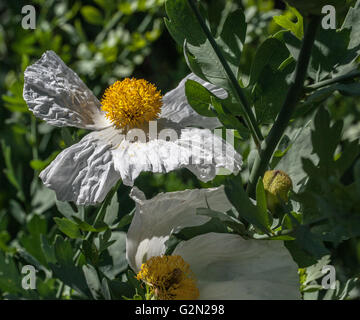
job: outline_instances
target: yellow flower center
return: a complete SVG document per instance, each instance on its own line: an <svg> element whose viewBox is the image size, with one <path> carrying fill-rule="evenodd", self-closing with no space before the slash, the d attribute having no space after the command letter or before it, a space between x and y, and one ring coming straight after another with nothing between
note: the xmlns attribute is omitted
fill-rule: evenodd
<svg viewBox="0 0 360 320"><path fill-rule="evenodd" d="M106 117L118 128L125 128L129 129L139 127L146 122L157 119L159 116L162 104L162 99L161 92L152 84L143 79L126 78L122 81L117 81L112 85L106 89L101 102L102 106L102 110L106 112Z"/></svg>
<svg viewBox="0 0 360 320"><path fill-rule="evenodd" d="M176 255L172 256L159 256L150 258L147 262L142 265L141 269L137 275L137 279L141 280L150 285L152 293L156 299L163 300L196 300L199 296L199 291L196 285L196 280L190 268L189 264L185 262L181 256Z"/></svg>

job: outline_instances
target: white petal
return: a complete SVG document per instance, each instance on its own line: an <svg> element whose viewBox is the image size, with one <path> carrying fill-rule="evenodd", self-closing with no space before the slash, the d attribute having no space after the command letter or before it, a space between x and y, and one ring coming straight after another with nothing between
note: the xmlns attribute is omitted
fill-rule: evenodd
<svg viewBox="0 0 360 320"><path fill-rule="evenodd" d="M63 201L74 201L76 204L83 205L95 204L103 201L106 195L120 178L119 172L115 172L111 150L112 145L107 136L113 131L112 127L104 130L90 133L84 137L81 141L62 151L50 165L46 169L41 172L40 177L45 185L56 192L58 200Z"/></svg>
<svg viewBox="0 0 360 320"><path fill-rule="evenodd" d="M185 163L187 158L184 152L180 153L180 147L175 143L158 139L143 143L141 142L131 142L124 140L119 147L114 150L113 151L115 162L115 168L120 174L125 185L132 186L135 180L141 172L166 173L185 166L182 163ZM179 154L179 156L174 156L175 154Z"/></svg>
<svg viewBox="0 0 360 320"><path fill-rule="evenodd" d="M218 188L186 190L178 192L162 193L149 200L145 199L143 194L136 188L132 189L131 196L136 203L136 211L127 234L127 257L129 264L135 272L139 271L141 264L153 256L158 256L164 254L166 248L165 243L169 238L171 234L185 227L201 225L210 219L204 216L196 215L196 208L206 208L208 205L212 210L227 211L232 207L225 194L223 186Z"/></svg>
<svg viewBox="0 0 360 320"><path fill-rule="evenodd" d="M185 167L194 173L198 179L204 182L207 182L215 178L220 169L225 169L236 175L241 169L242 163L242 158L240 154L236 152L236 151L232 145L213 133L208 129L187 128L182 130L180 139L178 143L182 148L186 148L191 150L191 159Z"/></svg>
<svg viewBox="0 0 360 320"><path fill-rule="evenodd" d="M173 140L169 141L158 139L151 140L147 142L123 140L118 148L114 149L113 153L115 161L115 168L121 175L124 184L132 186L135 180L141 172L165 173L182 168L186 168L193 172L200 180L206 182L212 180L217 174L219 169L224 168L233 173L237 174L241 168L242 162L242 157L235 150L232 145L226 142L221 138L215 135L208 129L187 128L180 131L179 136Z"/></svg>
<svg viewBox="0 0 360 320"><path fill-rule="evenodd" d="M63 61L52 51L46 51L38 61L26 69L24 75L24 85L23 96L29 108L35 116L40 118L55 126L72 126L80 128L95 129L101 129L109 126L109 123L100 108L100 102L87 87L74 71L67 67Z"/></svg>
<svg viewBox="0 0 360 320"><path fill-rule="evenodd" d="M188 103L185 93L185 82L189 79L199 82L201 84L214 94L220 98L226 98L227 94L224 89L218 88L211 84L202 80L194 74L191 73L182 80L177 87L164 95L163 100L163 104L160 118L165 118L179 124L184 127L189 126L201 127L211 129L222 126L219 120L215 117L205 117L198 114Z"/></svg>
<svg viewBox="0 0 360 320"><path fill-rule="evenodd" d="M180 243L173 252L174 255L181 255L191 268L198 280L198 285L200 293L200 299L254 299L258 300L265 299L300 299L298 269L290 254L284 246L282 241L246 240L237 235L230 234L208 233Z"/></svg>

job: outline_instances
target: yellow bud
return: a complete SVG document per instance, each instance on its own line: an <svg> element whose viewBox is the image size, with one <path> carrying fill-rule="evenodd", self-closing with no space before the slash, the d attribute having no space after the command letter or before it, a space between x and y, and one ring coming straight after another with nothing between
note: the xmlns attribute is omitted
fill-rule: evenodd
<svg viewBox="0 0 360 320"><path fill-rule="evenodd" d="M294 7L300 11L303 15L313 14L314 15L320 15L323 7L327 5L331 5L333 6L338 10L342 9L346 5L345 1L333 0L286 0L286 1L289 5Z"/></svg>
<svg viewBox="0 0 360 320"><path fill-rule="evenodd" d="M288 193L292 188L292 181L288 175L284 172L280 170L272 170L264 173L263 182L267 201L267 205L270 211L274 212L276 208L281 202L286 203L288 200Z"/></svg>

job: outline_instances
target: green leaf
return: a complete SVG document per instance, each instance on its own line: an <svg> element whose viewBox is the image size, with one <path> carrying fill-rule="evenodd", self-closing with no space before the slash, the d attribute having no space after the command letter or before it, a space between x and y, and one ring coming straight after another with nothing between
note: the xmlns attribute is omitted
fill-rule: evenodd
<svg viewBox="0 0 360 320"><path fill-rule="evenodd" d="M183 0L167 0L165 4L166 11L170 20L165 19L165 23L171 35L180 46L184 46L184 50L187 60L189 66L192 71L204 80L224 88L231 89L232 85L228 78L227 74L222 63L202 29L187 1ZM219 37L215 39L218 46L228 63L230 68L234 75L237 74L240 58L241 45L246 31L245 17L239 9L228 16Z"/></svg>
<svg viewBox="0 0 360 320"><path fill-rule="evenodd" d="M92 6L86 5L81 8L81 13L85 19L85 20L91 24L98 25L102 25L104 22L104 20L100 11L96 8Z"/></svg>
<svg viewBox="0 0 360 320"><path fill-rule="evenodd" d="M55 217L54 220L57 225L58 225L59 229L69 237L73 239L81 238L83 237L79 229L78 225L74 222L66 218L59 218Z"/></svg>
<svg viewBox="0 0 360 320"><path fill-rule="evenodd" d="M321 108L317 113L315 119L315 129L311 135L312 139L313 149L318 155L320 159L320 165L324 167L328 167L334 160L334 154L337 147L341 139L341 134L343 126L343 121L337 121L332 127L330 124L330 115L325 109ZM326 138L327 143L324 142Z"/></svg>
<svg viewBox="0 0 360 320"><path fill-rule="evenodd" d="M329 77L334 70L334 66L339 66L339 69L344 68L353 62L358 55L355 49L348 49L350 38L350 29L334 30L330 29L326 30L320 27L314 45L308 71L308 75L315 81L315 83ZM289 32L281 32L276 35L277 38L285 43L291 54L294 59L298 60L299 55L302 42Z"/></svg>
<svg viewBox="0 0 360 320"><path fill-rule="evenodd" d="M289 175L292 180L293 184L293 189L296 193L303 183L307 176L307 173L303 169L302 158L310 159L317 164L318 162L318 156L313 153L313 149L311 139L311 133L310 122L300 128L289 128L287 133L290 137L290 140L284 154L283 153L274 168L276 170L281 170L285 172Z"/></svg>
<svg viewBox="0 0 360 320"><path fill-rule="evenodd" d="M82 252L84 255L87 261L93 265L97 266L99 261L99 251L94 243L91 239L87 240L84 240L82 244Z"/></svg>
<svg viewBox="0 0 360 320"><path fill-rule="evenodd" d="M299 268L304 268L312 265L316 263L316 259L310 254L303 249L296 241L284 241L285 245L291 254L295 262L298 264Z"/></svg>
<svg viewBox="0 0 360 320"><path fill-rule="evenodd" d="M0 251L0 290L4 292L16 293L20 293L20 295L23 291L23 290L21 286L21 278L14 262L10 257L4 254Z"/></svg>
<svg viewBox="0 0 360 320"><path fill-rule="evenodd" d="M344 143L343 150L338 156L340 157L335 161L335 171L336 169L339 176L343 176L348 169L352 166L359 155L360 153L360 149L359 140L355 140L349 143Z"/></svg>
<svg viewBox="0 0 360 320"><path fill-rule="evenodd" d="M226 60L230 62L231 65L238 66L239 64L239 58L240 58L243 45L245 42L247 27L245 16L242 10L238 9L229 14L226 18L219 36L216 40L217 44L222 48Z"/></svg>
<svg viewBox="0 0 360 320"><path fill-rule="evenodd" d="M73 260L74 254L73 250L69 241L65 241L62 237L58 235L55 239L54 247L56 260L56 264L49 263L50 269L54 272L55 276L59 278L62 282L86 297L90 297L91 295L82 269L76 266Z"/></svg>
<svg viewBox="0 0 360 320"><path fill-rule="evenodd" d="M105 277L102 279L101 286L101 292L105 300L112 300L112 298L108 281Z"/></svg>
<svg viewBox="0 0 360 320"><path fill-rule="evenodd" d="M123 299L123 297L133 297L135 294L135 287L133 287L130 283L126 282L119 281L118 279L113 279L115 280L107 280L107 284L108 284L111 295L114 299Z"/></svg>
<svg viewBox="0 0 360 320"><path fill-rule="evenodd" d="M188 79L185 84L185 92L188 102L195 111L199 114L203 116L210 117L215 117L216 115L211 108L211 97L214 96L213 94L199 83L193 80Z"/></svg>
<svg viewBox="0 0 360 320"><path fill-rule="evenodd" d="M94 299L97 300L102 298L101 292L102 288L99 277L96 270L93 266L89 265L84 265L82 268L89 289Z"/></svg>
<svg viewBox="0 0 360 320"><path fill-rule="evenodd" d="M274 16L273 18L276 23L280 26L287 30L291 31L299 40L302 40L304 33L303 22L303 18L301 14L294 8L293 7L289 7L290 12L296 17L297 21L294 23L289 15L290 14L286 14L278 16Z"/></svg>
<svg viewBox="0 0 360 320"><path fill-rule="evenodd" d="M360 1L358 0L355 5L354 7L350 8L346 17L344 21L343 25L341 29L346 29L350 30L350 39L348 49L351 50L355 49L359 55L360 45L360 26L358 22L360 21Z"/></svg>
<svg viewBox="0 0 360 320"><path fill-rule="evenodd" d="M34 193L32 194L31 205L32 207L34 212L40 215L54 206L56 199L55 192L52 190L42 185L38 185Z"/></svg>
<svg viewBox="0 0 360 320"><path fill-rule="evenodd" d="M229 104L226 100L222 100L217 98L213 96L210 97L211 104L215 110L214 112L215 112L219 120L223 125L225 128L237 130L237 131L239 135L242 139L245 139L250 137L250 133L249 129L244 126L239 120L238 118L232 115L228 109Z"/></svg>
<svg viewBox="0 0 360 320"><path fill-rule="evenodd" d="M269 222L269 218L267 213L265 214L259 210L259 208L253 204L244 190L239 177L235 177L235 178L227 180L225 187L225 191L230 201L239 213L239 216L243 218L248 222L254 225L256 228L265 233L270 233L271 231L268 224Z"/></svg>
<svg viewBox="0 0 360 320"><path fill-rule="evenodd" d="M98 228L96 228L92 226L86 222L74 216L73 217L73 218L77 225L80 230L90 232L101 232L107 229L108 227L108 226L104 224L102 227Z"/></svg>
<svg viewBox="0 0 360 320"><path fill-rule="evenodd" d="M240 221L233 217L225 213L212 210L208 208L200 208L196 209L196 214L201 215L207 216L211 218L215 218L219 220L227 226L229 227L239 234L243 235L246 233L246 229L244 225Z"/></svg>
<svg viewBox="0 0 360 320"><path fill-rule="evenodd" d="M24 224L26 221L26 214L20 204L16 201L12 199L10 199L9 206L10 212L15 219L21 224Z"/></svg>
<svg viewBox="0 0 360 320"><path fill-rule="evenodd" d="M256 187L256 201L257 207L260 212L264 218L264 221L266 221L266 225L270 225L269 217L268 213L267 208L266 196L264 187L263 182L261 177L259 177Z"/></svg>
<svg viewBox="0 0 360 320"><path fill-rule="evenodd" d="M47 263L56 263L56 259L54 247L50 245L45 235L41 234L40 237L41 248Z"/></svg>
<svg viewBox="0 0 360 320"><path fill-rule="evenodd" d="M117 220L119 213L119 204L118 199L116 191L109 205L106 209L106 211L104 219L104 223L110 226Z"/></svg>
<svg viewBox="0 0 360 320"><path fill-rule="evenodd" d="M296 233L296 243L306 252L311 255L315 258L319 259L325 255L330 254L329 250L325 247L320 237L311 232L309 228L305 226L301 226L296 229L295 235Z"/></svg>
<svg viewBox="0 0 360 320"><path fill-rule="evenodd" d="M22 233L19 237L19 241L21 245L27 252L27 253L31 255L42 264L45 265L47 264L45 256L43 254L41 247L41 241L40 236L47 233L47 224L46 219L39 215L35 215L27 222L27 228L30 233Z"/></svg>
<svg viewBox="0 0 360 320"><path fill-rule="evenodd" d="M77 215L77 212L73 210L72 206L68 202L64 202L56 200L56 206L58 211L67 218L71 218L73 216Z"/></svg>
<svg viewBox="0 0 360 320"><path fill-rule="evenodd" d="M101 272L108 278L112 280L118 275L123 272L127 269L128 265L126 257L126 232L111 232L109 238L105 240L106 244L102 244L100 249L100 237L97 239L95 239L95 242L98 246L101 253L99 262L98 267ZM96 242L99 241L99 243Z"/></svg>
<svg viewBox="0 0 360 320"><path fill-rule="evenodd" d="M289 56L289 51L283 43L279 40L272 37L265 40L260 46L257 50L254 58L252 64L250 74L250 85L254 84L258 81L261 74L265 67L268 66L274 72L276 72L282 64Z"/></svg>

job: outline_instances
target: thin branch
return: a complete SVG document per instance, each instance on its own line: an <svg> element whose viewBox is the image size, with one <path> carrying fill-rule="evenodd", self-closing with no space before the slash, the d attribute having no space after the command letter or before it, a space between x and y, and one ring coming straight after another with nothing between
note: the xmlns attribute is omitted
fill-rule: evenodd
<svg viewBox="0 0 360 320"><path fill-rule="evenodd" d="M247 189L248 195L253 195L258 178L263 175L268 166L270 160L276 147L277 146L287 127L293 113L301 97L304 88L304 84L311 55L312 49L315 39L317 30L320 23L320 17L316 16L311 16L306 30L296 69L295 78L287 94L285 101L279 114L269 134L264 142L263 149L260 154L256 159L251 173Z"/></svg>
<svg viewBox="0 0 360 320"><path fill-rule="evenodd" d="M335 77L331 79L322 81L305 87L305 89L308 93L309 92L322 88L326 86L344 81L348 80L352 80L356 78L360 77L360 71L356 70L354 71L349 73L341 76Z"/></svg>
<svg viewBox="0 0 360 320"><path fill-rule="evenodd" d="M196 17L202 29L210 43L217 56L222 64L236 95L236 97L242 106L245 120L248 127L252 133L252 135L257 146L260 147L261 141L264 139L260 130L257 124L255 117L243 91L238 82L222 53L202 17L194 1L195 0L187 0Z"/></svg>

